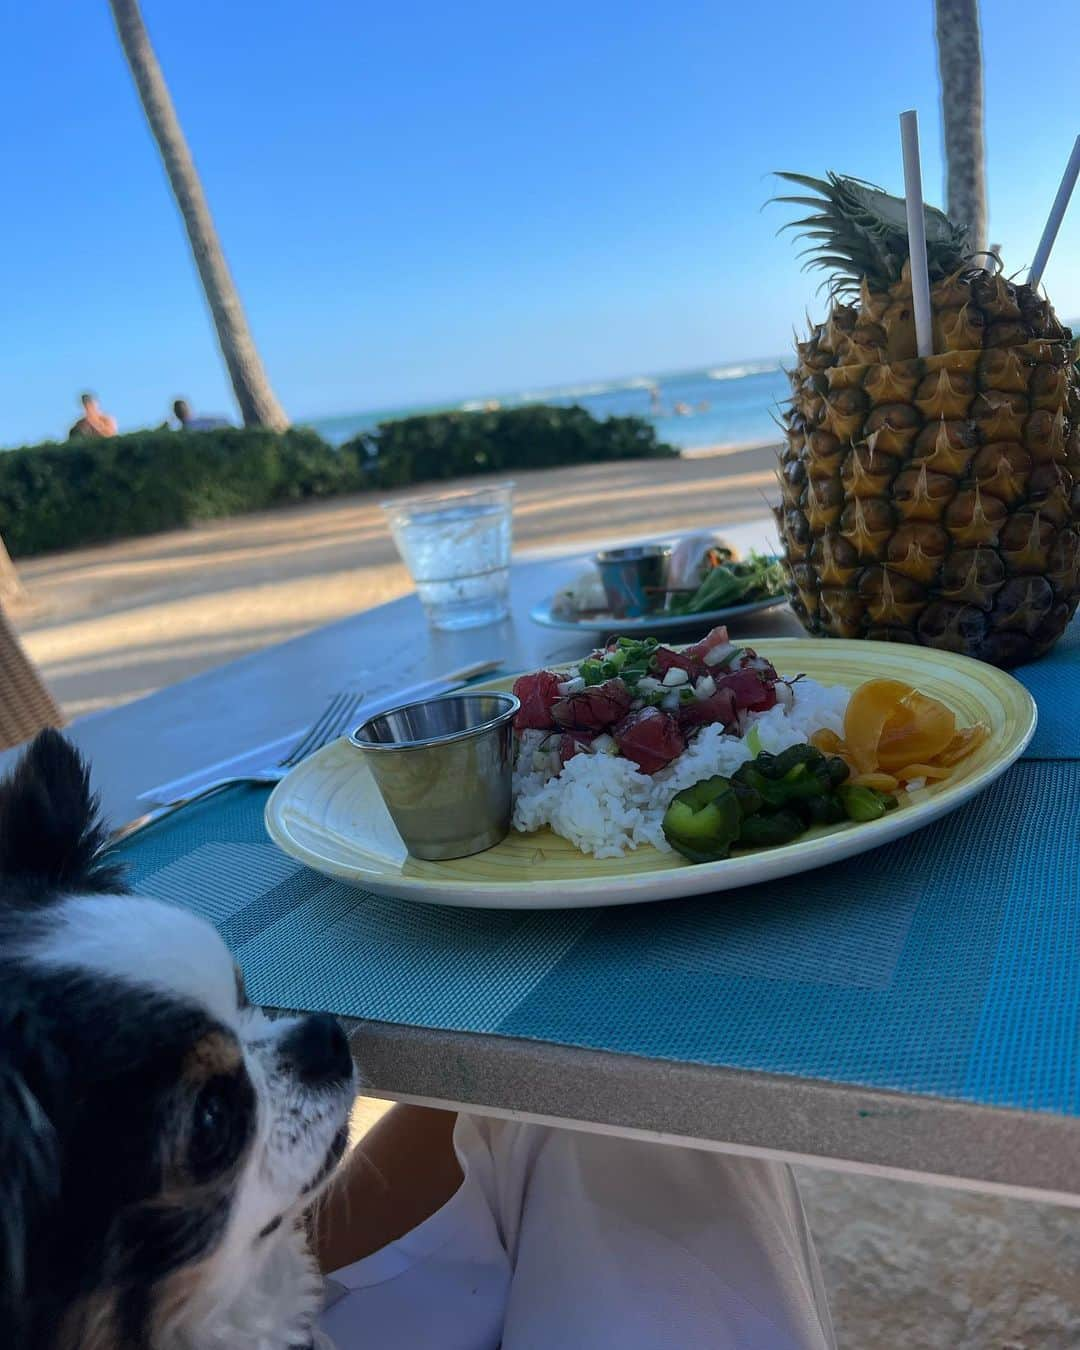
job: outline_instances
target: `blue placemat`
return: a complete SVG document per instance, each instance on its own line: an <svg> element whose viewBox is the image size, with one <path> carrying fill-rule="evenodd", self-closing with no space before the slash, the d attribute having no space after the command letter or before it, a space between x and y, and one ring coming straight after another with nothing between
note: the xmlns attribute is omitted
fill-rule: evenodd
<svg viewBox="0 0 1080 1350"><path fill-rule="evenodd" d="M237 788L177 814L129 841L122 849L138 889L199 911L216 924L244 967L252 998L263 1003L430 1027L524 1037L682 1061L729 1065L1073 1114L1080 1112L1080 827L1080 761L1036 760L1023 762L968 806L912 837L851 861L784 881L712 897L600 911L505 913L432 907L377 897L309 871L281 854L263 833L264 790Z"/></svg>
<svg viewBox="0 0 1080 1350"><path fill-rule="evenodd" d="M1030 691L1039 709L1039 722L1035 736L1026 753L1026 758L1080 758L1080 614L1078 614L1052 652L1040 661L1016 669L1013 673Z"/></svg>
<svg viewBox="0 0 1080 1350"><path fill-rule="evenodd" d="M210 918L243 964L252 998L262 1003L437 1028L532 1038L680 1061L727 1065L1071 1114L1080 1114L1080 694L1080 623L1075 623L1050 657L1016 672L1040 705L1039 730L1024 760L969 806L909 838L848 862L773 884L703 898L598 911L506 913L433 907L378 897L306 870L272 845L263 828L264 789L236 788L167 818L122 846L134 886Z"/></svg>

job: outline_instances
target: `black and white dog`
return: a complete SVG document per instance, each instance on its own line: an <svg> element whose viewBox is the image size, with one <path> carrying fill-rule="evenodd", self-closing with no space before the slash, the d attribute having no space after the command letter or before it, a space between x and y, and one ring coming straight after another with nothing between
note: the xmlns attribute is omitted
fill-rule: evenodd
<svg viewBox="0 0 1080 1350"><path fill-rule="evenodd" d="M345 1147L354 1083L348 1044L336 1021L324 1016L271 1020L247 1003L233 960L212 927L182 909L124 893L120 873L99 857L103 837L84 764L61 735L44 732L0 789L0 1346L29 1350L282 1350L312 1345L322 1288L306 1239L302 1215L327 1182Z"/></svg>

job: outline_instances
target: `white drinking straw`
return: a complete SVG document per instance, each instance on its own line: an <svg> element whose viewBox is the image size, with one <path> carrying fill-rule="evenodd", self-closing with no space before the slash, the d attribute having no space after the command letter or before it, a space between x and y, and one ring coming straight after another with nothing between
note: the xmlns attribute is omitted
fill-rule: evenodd
<svg viewBox="0 0 1080 1350"><path fill-rule="evenodd" d="M1028 278L1028 283L1033 289L1039 285L1080 171L1080 135L1074 145L1039 244Z"/></svg>
<svg viewBox="0 0 1080 1350"><path fill-rule="evenodd" d="M926 244L917 111L911 110L900 114L901 139L904 168L908 236L917 348L918 357L927 357L933 354L932 322Z"/></svg>

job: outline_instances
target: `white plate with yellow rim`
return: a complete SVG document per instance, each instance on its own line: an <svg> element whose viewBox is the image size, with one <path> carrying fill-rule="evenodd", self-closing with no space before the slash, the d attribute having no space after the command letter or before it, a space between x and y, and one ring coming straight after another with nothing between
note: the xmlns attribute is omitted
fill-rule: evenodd
<svg viewBox="0 0 1080 1350"><path fill-rule="evenodd" d="M839 640L775 639L756 641L753 647L787 677L802 673L824 684L842 684L852 689L867 680L884 677L902 680L949 705L960 727L983 721L991 728L987 740L954 770L950 778L903 799L900 807L877 821L815 829L784 846L742 853L718 862L694 864L644 845L616 859L593 859L547 829L527 834L513 832L497 847L456 861L426 862L408 856L360 752L341 740L303 762L277 786L266 805L265 820L270 835L284 851L314 869L377 893L442 905L507 909L581 908L645 902L730 889L798 873L862 853L914 831L956 809L992 783L1019 757L1035 732L1036 707L1028 691L1007 673L968 658L911 645ZM510 689L512 677L475 685L474 689Z"/></svg>

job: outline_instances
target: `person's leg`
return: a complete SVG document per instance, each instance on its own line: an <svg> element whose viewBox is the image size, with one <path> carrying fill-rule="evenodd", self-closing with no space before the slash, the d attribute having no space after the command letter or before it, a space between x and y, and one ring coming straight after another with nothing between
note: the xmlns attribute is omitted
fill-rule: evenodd
<svg viewBox="0 0 1080 1350"><path fill-rule="evenodd" d="M451 1112L398 1104L379 1120L349 1156L340 1175L319 1206L312 1227L313 1248L322 1270L327 1273L362 1259L415 1228L447 1202L459 1188L463 1174L454 1151L453 1136L457 1115Z"/></svg>
<svg viewBox="0 0 1080 1350"><path fill-rule="evenodd" d="M514 1269L502 1344L505 1350L594 1350L613 1345L622 1350L730 1350L826 1350L834 1345L823 1285L793 1177L785 1166L704 1151L463 1116L455 1136L460 1156L484 1189Z"/></svg>
<svg viewBox="0 0 1080 1350"><path fill-rule="evenodd" d="M400 1106L385 1115L351 1155L338 1182L325 1197L313 1224L316 1254L325 1273L326 1301L320 1324L321 1340L339 1350L495 1350L500 1346L511 1267L483 1192L475 1179L464 1173L453 1148L454 1113Z"/></svg>

